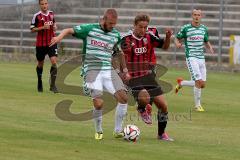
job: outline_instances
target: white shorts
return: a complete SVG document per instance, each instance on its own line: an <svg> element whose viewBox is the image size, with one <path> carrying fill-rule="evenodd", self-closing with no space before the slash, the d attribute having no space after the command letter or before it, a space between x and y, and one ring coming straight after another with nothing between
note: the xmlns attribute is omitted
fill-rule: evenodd
<svg viewBox="0 0 240 160"><path fill-rule="evenodd" d="M206 81L206 70L205 59L200 59L193 57L189 57L191 58L186 58L186 61L188 69L190 73L191 78L193 81L200 80Z"/></svg>
<svg viewBox="0 0 240 160"><path fill-rule="evenodd" d="M89 70L84 78L84 86L83 86L85 94L87 94L94 98L102 96L104 90L112 94L113 96L117 91L122 90L126 90L122 81L118 74L117 74L115 70L99 70L101 71L95 70Z"/></svg>

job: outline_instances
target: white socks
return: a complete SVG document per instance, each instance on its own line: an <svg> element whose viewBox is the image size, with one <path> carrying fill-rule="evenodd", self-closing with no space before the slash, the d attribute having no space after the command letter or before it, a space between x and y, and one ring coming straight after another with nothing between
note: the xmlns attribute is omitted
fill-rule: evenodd
<svg viewBox="0 0 240 160"><path fill-rule="evenodd" d="M127 104L124 104L118 103L116 108L115 117L115 126L114 131L117 132L121 132L122 130L123 119L127 112ZM103 132L102 127L102 114L103 110L96 110L94 107L93 112L93 116L95 127L96 132Z"/></svg>
<svg viewBox="0 0 240 160"><path fill-rule="evenodd" d="M93 112L93 116L95 127L96 132L103 132L102 127L102 110L96 110L94 107Z"/></svg>
<svg viewBox="0 0 240 160"><path fill-rule="evenodd" d="M196 88L195 85L195 81L188 81L185 80L181 81L181 86L189 86L193 87L194 95L195 106L200 106L201 105L200 101L201 97L201 89Z"/></svg>
<svg viewBox="0 0 240 160"><path fill-rule="evenodd" d="M118 103L116 108L115 117L115 127L114 131L117 132L121 132L122 130L123 119L127 112L127 108L128 104L124 104Z"/></svg>
<svg viewBox="0 0 240 160"><path fill-rule="evenodd" d="M201 89L194 87L193 91L194 89L194 94L195 106L200 106L201 105L200 101L201 97Z"/></svg>
<svg viewBox="0 0 240 160"><path fill-rule="evenodd" d="M181 81L181 86L191 86L191 87L195 86L195 81L188 81L185 80Z"/></svg>

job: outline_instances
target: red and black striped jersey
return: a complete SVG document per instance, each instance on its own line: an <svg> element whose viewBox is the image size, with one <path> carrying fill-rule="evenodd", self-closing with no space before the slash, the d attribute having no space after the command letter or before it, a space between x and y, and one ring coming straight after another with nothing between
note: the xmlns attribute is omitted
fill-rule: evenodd
<svg viewBox="0 0 240 160"><path fill-rule="evenodd" d="M152 55L154 52L154 48L162 48L163 44L164 44L164 40L154 35L150 32L146 32L146 33L142 38L138 38L131 32L128 33L130 34L126 34L122 39L121 44L122 51L124 52L126 60L128 71L129 69L129 74L134 78L143 76L149 74L149 70L151 70L154 63L152 63Z"/></svg>
<svg viewBox="0 0 240 160"><path fill-rule="evenodd" d="M51 40L55 35L53 27L55 23L54 15L52 11L49 11L45 14L40 11L35 14L34 15L32 20L31 23L30 29L32 29L36 27L41 27L45 25L43 24L49 24L51 28L46 30L46 29L38 31L36 39L36 46L38 47L42 47L49 46Z"/></svg>

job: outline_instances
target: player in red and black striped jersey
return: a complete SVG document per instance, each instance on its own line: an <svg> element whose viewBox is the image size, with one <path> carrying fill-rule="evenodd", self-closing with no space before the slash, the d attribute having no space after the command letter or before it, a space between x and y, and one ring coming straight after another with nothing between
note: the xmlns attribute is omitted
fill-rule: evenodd
<svg viewBox="0 0 240 160"><path fill-rule="evenodd" d="M134 27L133 31L126 35L122 38L121 47L125 55L125 59L127 64L128 72L125 69L124 73L130 74L131 78L129 80L128 76L122 76L128 86L131 90L134 97L138 104L142 109L147 105L146 110L140 112L140 114L145 123L150 124L152 123L151 116L151 101L157 106L158 110L158 138L162 140L172 141L172 139L166 134L165 130L167 123L168 112L168 108L165 100L162 94L163 93L161 88L155 79L155 73L153 73L152 68L156 62L153 58L152 54L154 54L154 48L168 49L170 45L170 40L172 33L171 29L166 29L166 38L162 39L147 31L150 20L149 16L145 14L140 14L135 17L134 23Z"/></svg>
<svg viewBox="0 0 240 160"><path fill-rule="evenodd" d="M36 41L36 56L38 63L36 69L37 74L38 78L38 84L37 88L39 92L43 92L42 80L42 76L44 61L46 55L47 53L49 57L52 64L50 71L51 78L50 81L50 91L56 93L58 92L56 86L55 87L55 82L57 74L57 45L56 45L49 47L51 40L55 35L55 32L57 28L56 25L53 12L48 10L48 0L39 0L39 5L41 10L35 14L34 14L33 18L31 22L31 27L30 25L31 32L37 32Z"/></svg>

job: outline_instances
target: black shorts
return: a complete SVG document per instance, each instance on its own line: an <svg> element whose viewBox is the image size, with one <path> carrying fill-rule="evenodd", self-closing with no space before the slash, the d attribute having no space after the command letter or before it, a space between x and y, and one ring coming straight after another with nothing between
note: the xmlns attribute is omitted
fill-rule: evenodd
<svg viewBox="0 0 240 160"><path fill-rule="evenodd" d="M50 47L46 46L47 47L36 47L36 57L38 61L42 61L46 58L45 57L47 53L49 57L51 57L56 56L57 58L57 45L54 45Z"/></svg>
<svg viewBox="0 0 240 160"><path fill-rule="evenodd" d="M157 82L155 78L157 76L153 73L149 74L148 75L136 78L130 79L128 86L129 88L130 86L132 94L137 102L138 98L139 91L140 92L142 89L146 89L148 92L151 98L151 102L152 102L154 97L158 96L163 94L163 92L160 86Z"/></svg>

